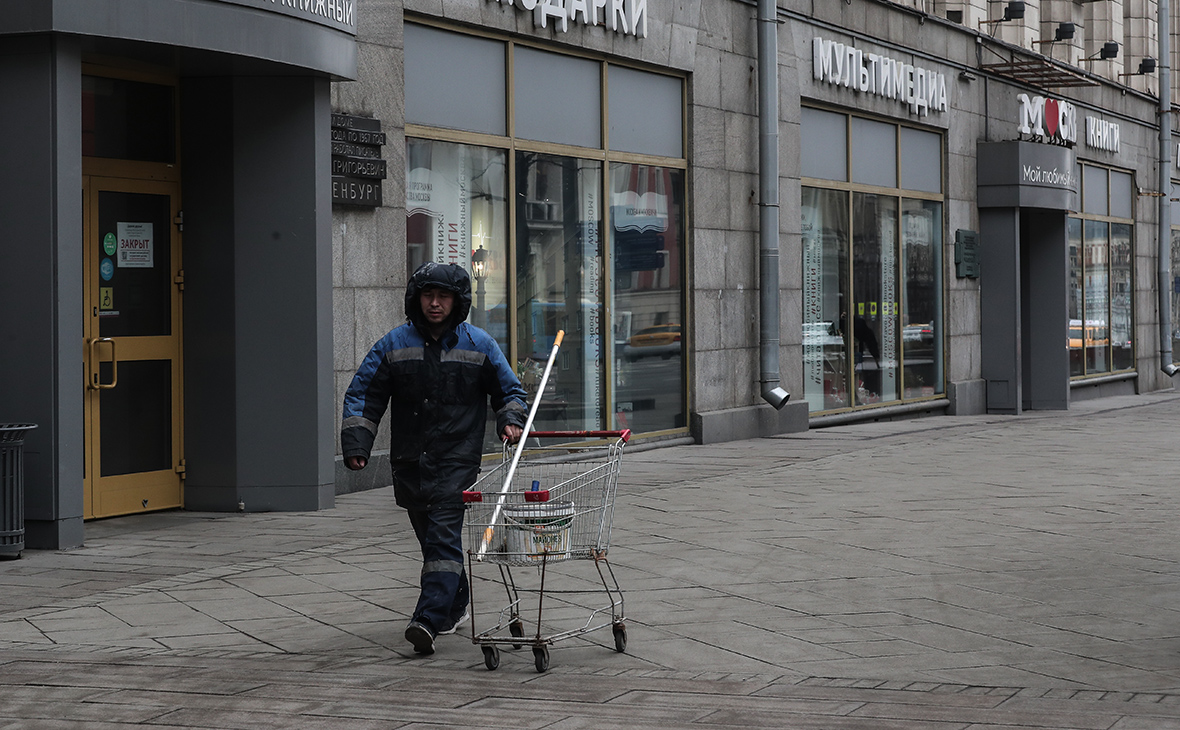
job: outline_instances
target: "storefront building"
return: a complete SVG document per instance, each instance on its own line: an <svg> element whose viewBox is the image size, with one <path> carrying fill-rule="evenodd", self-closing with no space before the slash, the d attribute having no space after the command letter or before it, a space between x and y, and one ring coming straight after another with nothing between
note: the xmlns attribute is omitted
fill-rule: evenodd
<svg viewBox="0 0 1180 730"><path fill-rule="evenodd" d="M317 509L333 504L332 447L337 421L331 391L331 215L329 155L330 82L356 75L354 0L33 0L7 5L0 14L0 216L7 234L0 248L0 304L8 314L0 328L0 421L38 424L25 441L25 544L35 549L81 545L84 520L161 509Z"/></svg>
<svg viewBox="0 0 1180 730"><path fill-rule="evenodd" d="M544 394L539 419L548 429L633 428L643 441L718 441L867 419L1063 408L1080 398L1172 387L1158 364L1154 228L1154 77L1135 69L1155 39L1135 36L1144 8L1125 6L1109 14L1048 0L1038 10L973 2L854 0L848 3L779 3L776 9L780 183L779 282L781 382L793 399L777 413L759 397L757 7L729 2L670 7L653 3L561 3L379 4L391 21L360 30L361 79L334 86L334 110L377 120L386 133L388 170L381 206L339 205L335 211L337 399L370 343L401 320L401 286L409 270L426 258L469 265L476 278L475 322L492 332L528 386L557 329L568 333L554 385ZM338 468L342 489L363 486ZM1109 37L1116 37L1124 55L1111 57Z"/></svg>
<svg viewBox="0 0 1180 730"><path fill-rule="evenodd" d="M41 0L0 17L0 71L20 112L4 115L1 211L15 242L0 247L0 303L27 316L5 320L3 336L22 356L0 356L0 419L40 423L27 445L30 545L78 544L83 519L155 509L316 509L331 506L334 494L388 484L386 429L381 429L370 469L344 470L336 437L342 394L370 345L402 321L405 278L427 259L468 266L475 284L471 320L491 333L534 396L541 367L559 329L567 334L536 423L547 430L633 429L636 447L765 436L860 420L1066 408L1079 399L1173 387L1160 365L1180 329L1173 297L1160 312L1157 282L1180 291L1180 224L1159 256L1159 192L1157 107L1151 3L993 2L978 0L783 1L762 22L756 5L726 0L671 5L650 0L122 0ZM781 410L764 400L769 381L792 393ZM769 21L776 46L759 57L759 26ZM770 160L778 203L761 199ZM763 287L763 262L776 262L777 285ZM759 320L769 301L778 331ZM768 115L778 138L759 132Z"/></svg>

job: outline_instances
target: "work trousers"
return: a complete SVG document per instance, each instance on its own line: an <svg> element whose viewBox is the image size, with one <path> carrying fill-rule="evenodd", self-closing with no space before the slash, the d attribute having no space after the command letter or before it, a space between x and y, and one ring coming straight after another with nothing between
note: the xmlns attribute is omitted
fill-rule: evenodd
<svg viewBox="0 0 1180 730"><path fill-rule="evenodd" d="M409 511L409 518L421 547L423 563L421 574L421 593L412 619L428 627L434 633L449 629L466 610L469 598L469 587L465 571L462 543L463 507Z"/></svg>

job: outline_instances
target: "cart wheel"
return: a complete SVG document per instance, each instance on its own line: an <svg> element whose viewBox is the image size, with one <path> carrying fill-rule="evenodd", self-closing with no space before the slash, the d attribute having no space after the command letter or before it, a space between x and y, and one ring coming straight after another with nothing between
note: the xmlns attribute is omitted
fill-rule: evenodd
<svg viewBox="0 0 1180 730"><path fill-rule="evenodd" d="M524 629L523 622L518 619L512 621L509 625L510 632L513 637L523 638L524 634ZM522 648L523 644L519 643L513 643L513 648L518 650Z"/></svg>
<svg viewBox="0 0 1180 730"><path fill-rule="evenodd" d="M620 623L613 626L613 632L616 651L620 653L625 653L627 646L627 634L625 625Z"/></svg>
<svg viewBox="0 0 1180 730"><path fill-rule="evenodd" d="M486 646L482 647L485 664L488 670L495 670L499 667L500 659L498 647L494 646Z"/></svg>
<svg viewBox="0 0 1180 730"><path fill-rule="evenodd" d="M536 670L542 673L548 671L550 659L549 652L547 645L533 648Z"/></svg>

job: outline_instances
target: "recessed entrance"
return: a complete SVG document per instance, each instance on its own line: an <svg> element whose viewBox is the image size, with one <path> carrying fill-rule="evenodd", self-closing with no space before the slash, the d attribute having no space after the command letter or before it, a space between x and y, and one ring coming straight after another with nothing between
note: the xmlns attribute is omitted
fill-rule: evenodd
<svg viewBox="0 0 1180 730"><path fill-rule="evenodd" d="M182 290L179 177L176 150L176 87L171 79L126 69L124 78L84 74L82 88L83 208L84 509L86 519L183 506L181 311Z"/></svg>

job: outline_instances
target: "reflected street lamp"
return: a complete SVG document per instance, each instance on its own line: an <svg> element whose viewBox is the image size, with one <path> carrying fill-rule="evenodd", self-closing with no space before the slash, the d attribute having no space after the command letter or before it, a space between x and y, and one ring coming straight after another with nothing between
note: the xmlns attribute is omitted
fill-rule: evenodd
<svg viewBox="0 0 1180 730"><path fill-rule="evenodd" d="M481 244L472 254L471 261L472 273L476 283L476 309L479 314L478 326L486 329L486 313L484 309L484 282L489 272L488 252Z"/></svg>

